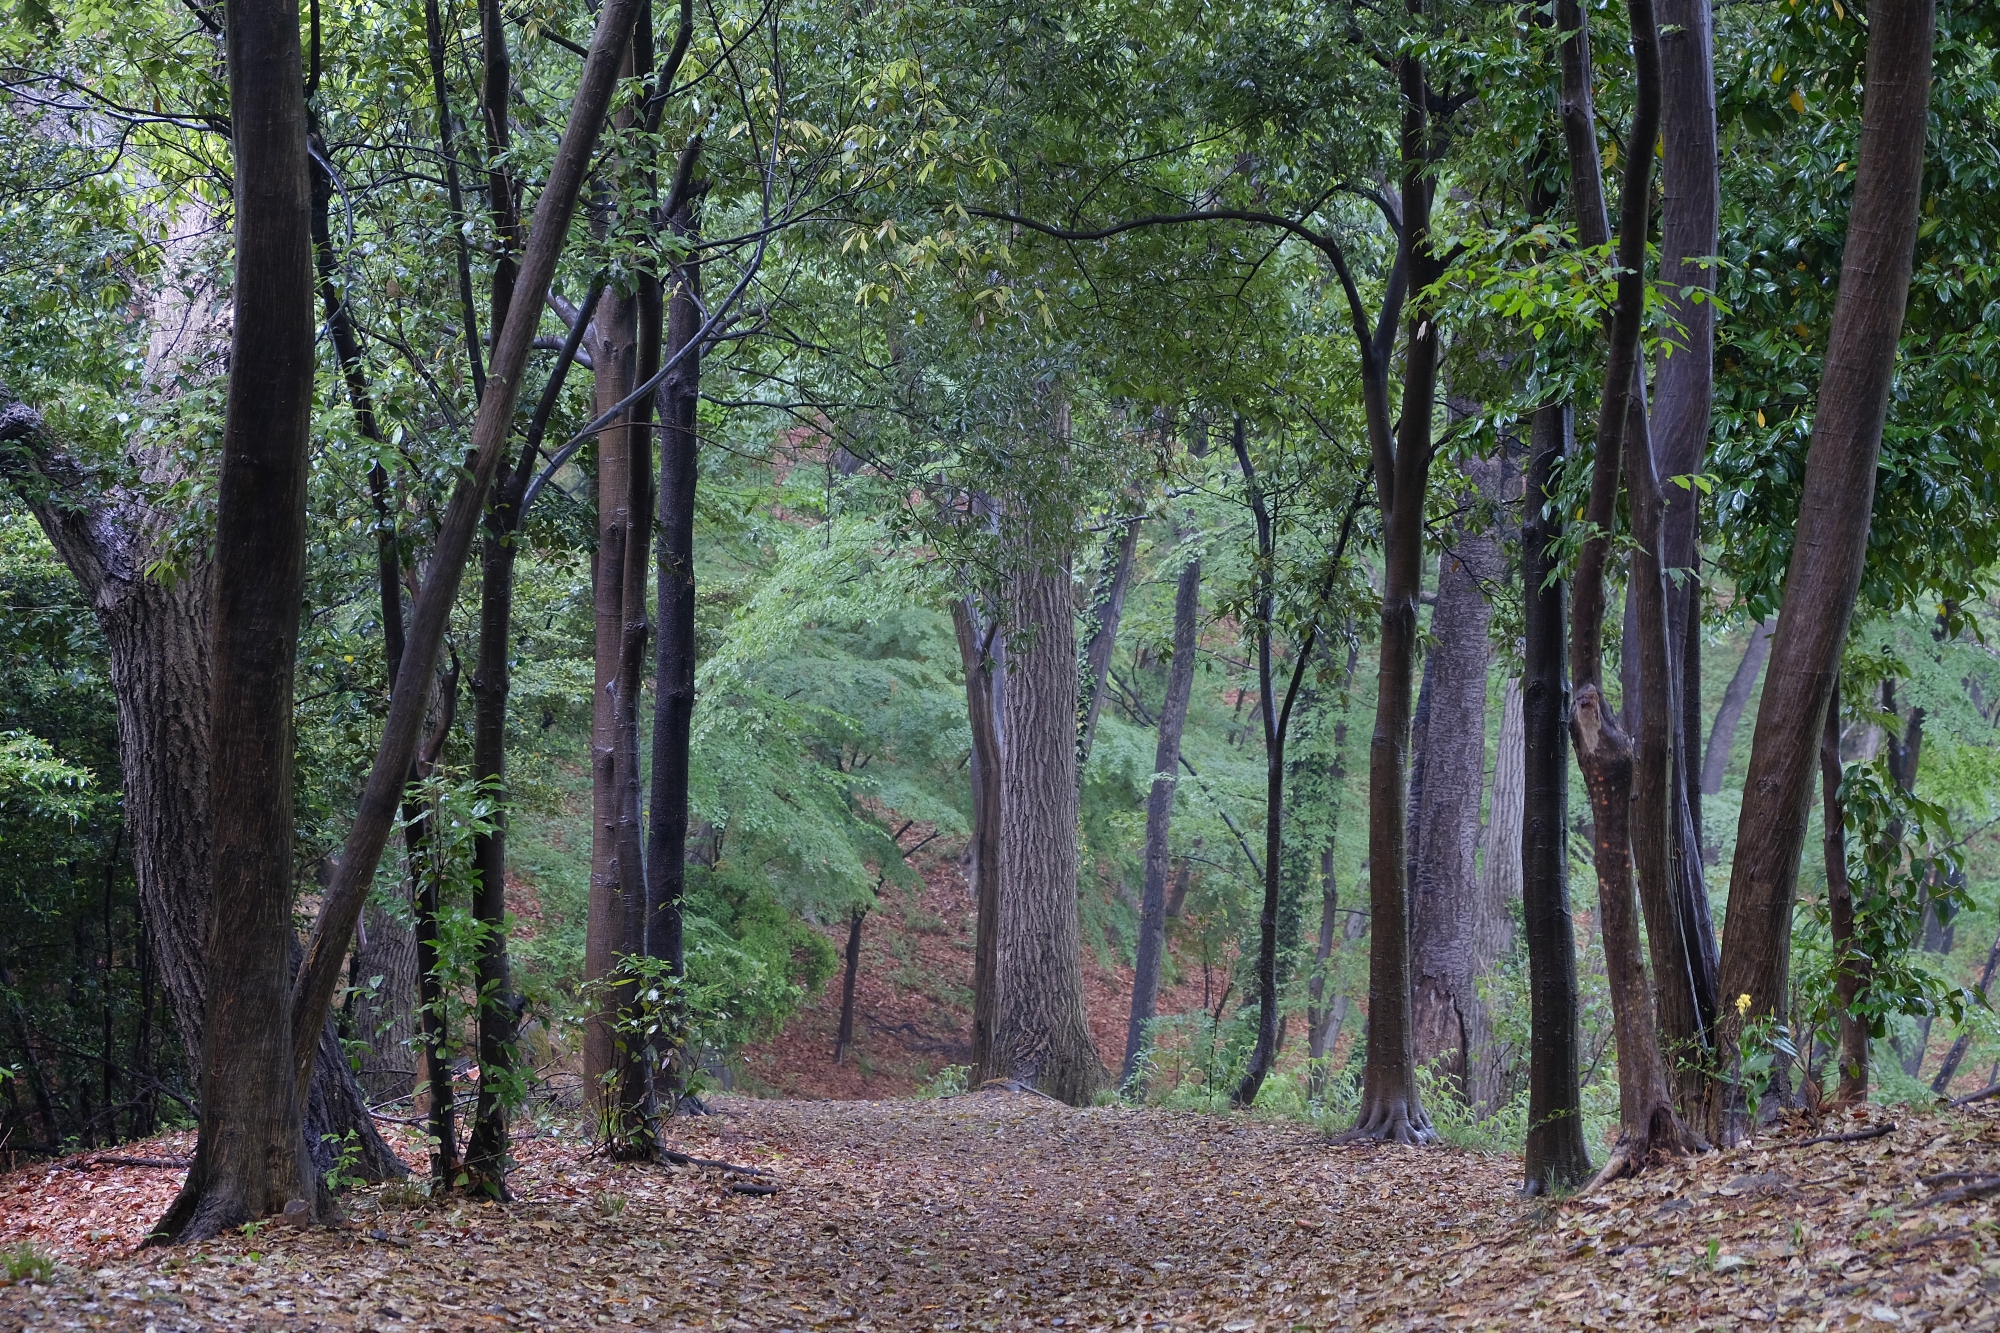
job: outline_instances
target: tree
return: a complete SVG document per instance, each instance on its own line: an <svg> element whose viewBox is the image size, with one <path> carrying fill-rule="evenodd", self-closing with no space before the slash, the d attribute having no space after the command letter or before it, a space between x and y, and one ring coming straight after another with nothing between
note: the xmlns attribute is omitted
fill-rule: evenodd
<svg viewBox="0 0 2000 1333"><path fill-rule="evenodd" d="M1870 9L1859 159L1836 307L1813 425L1795 537L1755 729L1731 879L1721 970L1721 994L1750 997L1738 1017L1723 1014L1718 1055L1735 1050L1745 1021L1783 1016L1789 967L1790 926L1813 777L1826 717L1866 555L1877 465L1916 243L1936 11L1929 0L1886 0ZM1733 1091L1720 1081L1712 1087L1706 1111L1710 1136L1728 1138L1737 1109Z"/></svg>
<svg viewBox="0 0 2000 1333"><path fill-rule="evenodd" d="M293 678L304 586L308 449L314 376L315 299L304 85L297 6L289 0L230 0L226 24L236 196L234 319L217 512L209 764L213 886L197 1150L186 1181L155 1234L184 1243L280 1212L317 1215L319 1194L303 1136L303 1082L293 1079L292 980ZM310 1049L325 1019L323 1012L301 1030Z"/></svg>

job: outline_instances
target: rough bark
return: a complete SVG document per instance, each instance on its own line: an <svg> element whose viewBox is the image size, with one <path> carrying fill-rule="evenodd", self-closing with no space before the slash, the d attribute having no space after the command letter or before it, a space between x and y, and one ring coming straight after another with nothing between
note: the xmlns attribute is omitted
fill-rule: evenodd
<svg viewBox="0 0 2000 1333"><path fill-rule="evenodd" d="M1476 853L1485 765L1487 683L1492 610L1486 592L1504 573L1498 534L1483 525L1460 521L1441 557L1425 672L1424 779L1421 794L1412 798L1410 924L1413 1048L1416 1061L1431 1066L1465 1104L1483 1112L1499 1100L1500 1076L1489 1008L1478 992L1478 983L1505 949L1512 929L1508 905L1485 895L1486 881L1477 874ZM1481 461L1467 465L1477 487L1489 497L1499 490L1499 462Z"/></svg>
<svg viewBox="0 0 2000 1333"><path fill-rule="evenodd" d="M1171 820L1179 767L1180 748L1190 699L1197 647L1201 563L1198 555L1189 555L1177 580L1171 656L1158 728L1153 778L1148 795L1144 850L1144 873L1127 1044L1120 1077L1121 1086L1132 1084L1144 1046L1146 1026L1155 1015L1161 967L1165 952ZM1176 536L1184 540L1188 534L1177 527Z"/></svg>
<svg viewBox="0 0 2000 1333"><path fill-rule="evenodd" d="M508 320L495 340L490 377L472 428L471 459L448 503L413 613L409 639L375 757L294 987L293 1023L308 1032L323 1022L339 977L341 962L393 823L400 789L417 744L422 715L421 684L432 676L474 536L481 525L487 490L502 462L534 332L615 84L639 0L605 0L562 139L538 204ZM311 1078L314 1061L311 1047L294 1040L300 1085Z"/></svg>
<svg viewBox="0 0 2000 1333"><path fill-rule="evenodd" d="M971 1056L974 1085L993 1075L992 1042L996 1010L995 971L1001 886L1001 709L1005 696L1005 627L981 615L972 597L956 598L951 606L964 675L972 746L968 763L973 800L973 833L969 849L975 904L974 1005Z"/></svg>
<svg viewBox="0 0 2000 1333"><path fill-rule="evenodd" d="M1134 561L1142 515L1127 518L1120 529L1108 576L1103 580L1092 604L1092 627L1084 650L1080 686L1083 693L1078 735L1079 769L1088 762L1102 705L1104 686L1112 657Z"/></svg>
<svg viewBox="0 0 2000 1333"><path fill-rule="evenodd" d="M863 929L867 908L857 907L851 911L845 952L841 1010L833 1056L834 1064L843 1063L854 1042L855 993L861 950Z"/></svg>
<svg viewBox="0 0 2000 1333"><path fill-rule="evenodd" d="M1524 717L1521 679L1509 678L1503 685L1502 714L1489 797L1487 822L1482 835L1481 896L1504 912L1521 895L1524 785Z"/></svg>
<svg viewBox="0 0 2000 1333"><path fill-rule="evenodd" d="M1859 157L1836 305L1808 451L1798 521L1755 730L1729 890L1727 936L1721 964L1721 993L1751 996L1745 1019L1782 1015L1787 1001L1790 928L1819 741L1865 560L1879 452L1912 267L1922 177L1935 12L1933 0L1885 0L1870 7ZM1719 1084L1709 1098L1711 1137L1718 1136L1732 1099ZM1732 1009L1720 1027L1726 1059L1741 1029Z"/></svg>
<svg viewBox="0 0 2000 1333"><path fill-rule="evenodd" d="M1776 619L1766 619L1753 627L1743 655L1727 686L1709 735L1701 773L1701 790L1706 796L1721 792L1738 727L1768 654Z"/></svg>
<svg viewBox="0 0 2000 1333"><path fill-rule="evenodd" d="M1073 1104L1084 1105L1109 1076L1091 1042L1083 1004L1077 895L1076 654L1068 553L1052 548L1052 540L1013 537L1006 579L1007 619L1016 636L1010 646L1009 685L1002 702L1005 742L1001 748L1000 887L995 958L995 1016L990 1063L992 1074Z"/></svg>
<svg viewBox="0 0 2000 1333"><path fill-rule="evenodd" d="M182 1190L157 1229L162 1239L197 1241L293 1206L312 1215L319 1196L304 1138L302 1086L295 1082L289 1007L292 978L293 681L304 588L309 433L313 398L315 328L310 189L298 11L292 0L229 0L226 26L236 213L234 317L217 502L209 725L212 909L207 952L207 1003L200 1083L201 1117L195 1156Z"/></svg>
<svg viewBox="0 0 2000 1333"><path fill-rule="evenodd" d="M701 327L700 267L692 261L673 266L667 295L665 354L682 357L656 394L660 456L657 508L656 670L643 946L649 957L666 961L675 976L685 976L683 917L687 865L689 764L696 670L694 530L699 451L698 403L700 394L701 348L687 350ZM655 1051L653 1067L667 1082L654 1099L669 1111L678 1110L689 1051ZM694 200L677 185L680 200L668 225L682 242L699 239ZM688 179L700 147L696 140L683 153L677 181Z"/></svg>
<svg viewBox="0 0 2000 1333"><path fill-rule="evenodd" d="M1582 1132L1575 943L1568 887L1568 689L1564 671L1565 587L1559 576L1562 510L1552 491L1555 472L1569 449L1573 422L1568 404L1550 404L1535 412L1522 519L1523 640L1521 877L1524 932L1530 979L1529 1119L1525 1147L1525 1184L1531 1194L1565 1190L1588 1178L1591 1167Z"/></svg>
<svg viewBox="0 0 2000 1333"><path fill-rule="evenodd" d="M414 1085L413 1042L416 1032L417 965L415 936L408 921L371 901L366 909L351 961L351 1011L352 1035L370 1044L360 1059L356 1077L369 1098L378 1105L410 1095Z"/></svg>
<svg viewBox="0 0 2000 1333"><path fill-rule="evenodd" d="M1866 1102L1869 1079L1870 1040L1869 1025L1854 1013L1854 1003L1867 981L1868 959L1855 946L1856 923L1853 896L1846 861L1843 805L1839 795L1843 776L1840 753L1839 695L1837 685L1831 696L1822 734L1820 753L1823 811L1823 853L1828 891L1831 947L1833 951L1839 1068L1836 1100Z"/></svg>

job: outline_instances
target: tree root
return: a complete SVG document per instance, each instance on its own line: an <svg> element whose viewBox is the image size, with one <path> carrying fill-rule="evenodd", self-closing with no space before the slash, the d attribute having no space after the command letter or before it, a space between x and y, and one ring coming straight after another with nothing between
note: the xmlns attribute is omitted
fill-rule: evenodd
<svg viewBox="0 0 2000 1333"><path fill-rule="evenodd" d="M1589 1193L1626 1176L1635 1176L1666 1159L1710 1151L1711 1146L1682 1120L1671 1104L1661 1102L1653 1107L1645 1122L1645 1132L1636 1137L1628 1130L1622 1134L1604 1166L1582 1190Z"/></svg>
<svg viewBox="0 0 2000 1333"><path fill-rule="evenodd" d="M1827 1143L1845 1143L1865 1141L1883 1137L1896 1130L1898 1126L1896 1122L1891 1121L1884 1124L1853 1132L1822 1135L1779 1146L1797 1148Z"/></svg>
<svg viewBox="0 0 2000 1333"><path fill-rule="evenodd" d="M1427 1116L1413 1099L1396 1097L1383 1099L1365 1110L1353 1128L1335 1137L1335 1143L1392 1142L1415 1146L1429 1146L1440 1142L1440 1138Z"/></svg>

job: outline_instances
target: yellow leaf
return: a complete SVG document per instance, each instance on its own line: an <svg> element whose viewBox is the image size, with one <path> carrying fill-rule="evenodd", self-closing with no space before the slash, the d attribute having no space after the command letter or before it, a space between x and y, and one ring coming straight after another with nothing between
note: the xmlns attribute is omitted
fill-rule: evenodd
<svg viewBox="0 0 2000 1333"><path fill-rule="evenodd" d="M1773 82L1777 82L1781 81L1786 68L1782 61L1773 66L1772 77Z"/></svg>
<svg viewBox="0 0 2000 1333"><path fill-rule="evenodd" d="M1765 415L1760 409L1757 414L1757 420L1760 428L1766 426L1766 420Z"/></svg>
<svg viewBox="0 0 2000 1333"><path fill-rule="evenodd" d="M1843 162L1837 164L1833 171L1837 174L1846 172L1847 167L1847 163L1843 161Z"/></svg>
<svg viewBox="0 0 2000 1333"><path fill-rule="evenodd" d="M1839 20L1844 21L1845 15L1844 9L1838 0L1835 0L1833 7Z"/></svg>
<svg viewBox="0 0 2000 1333"><path fill-rule="evenodd" d="M1790 95L1789 103L1795 112L1802 114L1805 109L1805 103L1801 91L1795 88Z"/></svg>

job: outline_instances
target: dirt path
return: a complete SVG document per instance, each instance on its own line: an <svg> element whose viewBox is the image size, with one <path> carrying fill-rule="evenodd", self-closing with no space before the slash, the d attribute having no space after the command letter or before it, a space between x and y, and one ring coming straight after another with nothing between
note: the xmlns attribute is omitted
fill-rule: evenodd
<svg viewBox="0 0 2000 1333"><path fill-rule="evenodd" d="M258 1233L188 1252L144 1254L70 1272L59 1285L0 1291L0 1328L373 1330L554 1329L1180 1329L1632 1327L1995 1327L2000 1266L1981 1267L1996 1238L1988 1204L1925 1207L1918 1175L1943 1169L2000 1171L2000 1112L1933 1119L1869 1141L1720 1153L1556 1209L1517 1198L1517 1162L1450 1151L1332 1145L1306 1127L1116 1108L1076 1111L1028 1095L984 1094L934 1102L728 1102L726 1115L678 1128L685 1151L756 1167L768 1177L615 1165L586 1158L570 1139L542 1139L524 1147L518 1204L383 1210L364 1196L348 1229ZM769 1179L780 1187L770 1196L734 1191Z"/></svg>

